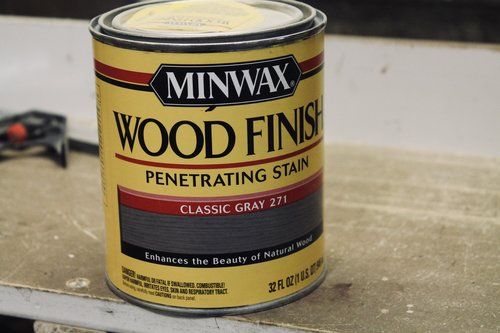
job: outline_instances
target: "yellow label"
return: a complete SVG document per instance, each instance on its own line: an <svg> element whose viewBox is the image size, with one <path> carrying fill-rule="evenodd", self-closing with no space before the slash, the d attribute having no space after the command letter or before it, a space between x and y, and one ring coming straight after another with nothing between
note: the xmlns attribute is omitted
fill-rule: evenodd
<svg viewBox="0 0 500 333"><path fill-rule="evenodd" d="M323 34L293 43L256 50L213 53L163 53L124 49L94 41L99 131L106 224L107 272L112 284L125 293L142 300L163 305L190 308L219 308L251 305L275 300L295 293L315 282L323 271L322 171L323 167Z"/></svg>
<svg viewBox="0 0 500 333"><path fill-rule="evenodd" d="M188 0L184 1L177 1L147 6L137 11L123 23L124 27L130 29L161 31L167 31L178 30L186 32L223 32L231 30L255 27L263 20L263 15L256 9L249 5L235 1L229 0Z"/></svg>

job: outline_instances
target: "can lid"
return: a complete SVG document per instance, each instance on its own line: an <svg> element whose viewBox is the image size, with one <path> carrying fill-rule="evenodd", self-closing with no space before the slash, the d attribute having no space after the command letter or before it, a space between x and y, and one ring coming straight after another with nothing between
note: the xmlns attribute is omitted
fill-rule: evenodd
<svg viewBox="0 0 500 333"><path fill-rule="evenodd" d="M283 29L299 29L305 25L311 24L316 16L316 10L310 6L294 1L244 0L176 0L140 4L118 12L113 11L100 16L99 25L107 32L112 34L155 39L196 39L205 38L214 39L277 32Z"/></svg>

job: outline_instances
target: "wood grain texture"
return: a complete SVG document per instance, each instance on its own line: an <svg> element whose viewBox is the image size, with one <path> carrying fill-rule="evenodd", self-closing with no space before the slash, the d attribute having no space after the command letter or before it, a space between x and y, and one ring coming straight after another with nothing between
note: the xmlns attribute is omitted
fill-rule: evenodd
<svg viewBox="0 0 500 333"><path fill-rule="evenodd" d="M326 215L328 276L323 285L309 296L292 304L272 310L238 317L221 318L220 323L230 321L237 325L213 325L233 330L241 324L241 331L252 331L250 324L286 329L319 332L428 331L451 332L461 331L496 332L500 327L500 158L462 156L347 145L334 145L327 148L326 185ZM63 170L45 156L23 157L1 160L0 165L0 212L0 290L17 289L19 293L45 291L63 297L69 296L121 306L133 317L136 307L126 305L108 290L104 282L103 214L100 206L99 163L95 156L73 153L70 157L69 170ZM10 313L15 304L0 301L0 313ZM155 314L157 320L167 325L173 318ZM100 329L89 317L80 325ZM62 309L60 322L65 322ZM194 325L202 322L187 320Z"/></svg>

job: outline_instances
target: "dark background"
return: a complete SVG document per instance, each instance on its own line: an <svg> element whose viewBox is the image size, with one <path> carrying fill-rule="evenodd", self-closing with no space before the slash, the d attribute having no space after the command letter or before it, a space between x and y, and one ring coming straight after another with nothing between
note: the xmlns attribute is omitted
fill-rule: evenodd
<svg viewBox="0 0 500 333"><path fill-rule="evenodd" d="M303 0L324 11L328 16L329 21L327 31L331 33L368 36L378 36L406 38L444 40L491 43L500 43L500 0ZM88 19L105 11L136 1L126 0L0 0L0 14L57 17Z"/></svg>

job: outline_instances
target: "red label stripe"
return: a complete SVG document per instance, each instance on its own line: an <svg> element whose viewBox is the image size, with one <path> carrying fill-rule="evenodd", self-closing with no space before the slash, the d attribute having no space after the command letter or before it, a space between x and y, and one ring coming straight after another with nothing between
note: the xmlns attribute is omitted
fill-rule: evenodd
<svg viewBox="0 0 500 333"><path fill-rule="evenodd" d="M322 141L322 137L321 137L310 145L291 153L268 158L250 161L230 163L210 164L182 164L158 162L143 160L130 157L115 153L115 157L121 160L131 163L163 168L178 169L216 169L233 168L250 166L264 164L287 159L299 155L315 147Z"/></svg>
<svg viewBox="0 0 500 333"><path fill-rule="evenodd" d="M109 77L122 81L130 82L138 84L148 85L154 74L138 72L126 70L110 66L102 63L94 59L95 69L96 71Z"/></svg>
<svg viewBox="0 0 500 333"><path fill-rule="evenodd" d="M95 70L101 74L113 79L136 84L144 85L148 85L153 76L153 73L146 73L126 70L110 66L100 62L94 59ZM314 57L299 63L299 67L303 73L307 72L317 67L322 64L324 55L322 51L321 53Z"/></svg>
<svg viewBox="0 0 500 333"><path fill-rule="evenodd" d="M300 68L303 73L307 72L317 67L323 63L324 54L322 51L321 53L314 57L299 63Z"/></svg>
<svg viewBox="0 0 500 333"><path fill-rule="evenodd" d="M247 196L222 197L218 198L207 198L203 201L198 198L184 198L156 195L131 190L121 186L118 187L119 203L128 207L144 211L161 214L183 216L218 216L247 214L287 205L302 199L319 189L322 183L322 172L320 171L306 180L297 184L276 190L251 194Z"/></svg>

